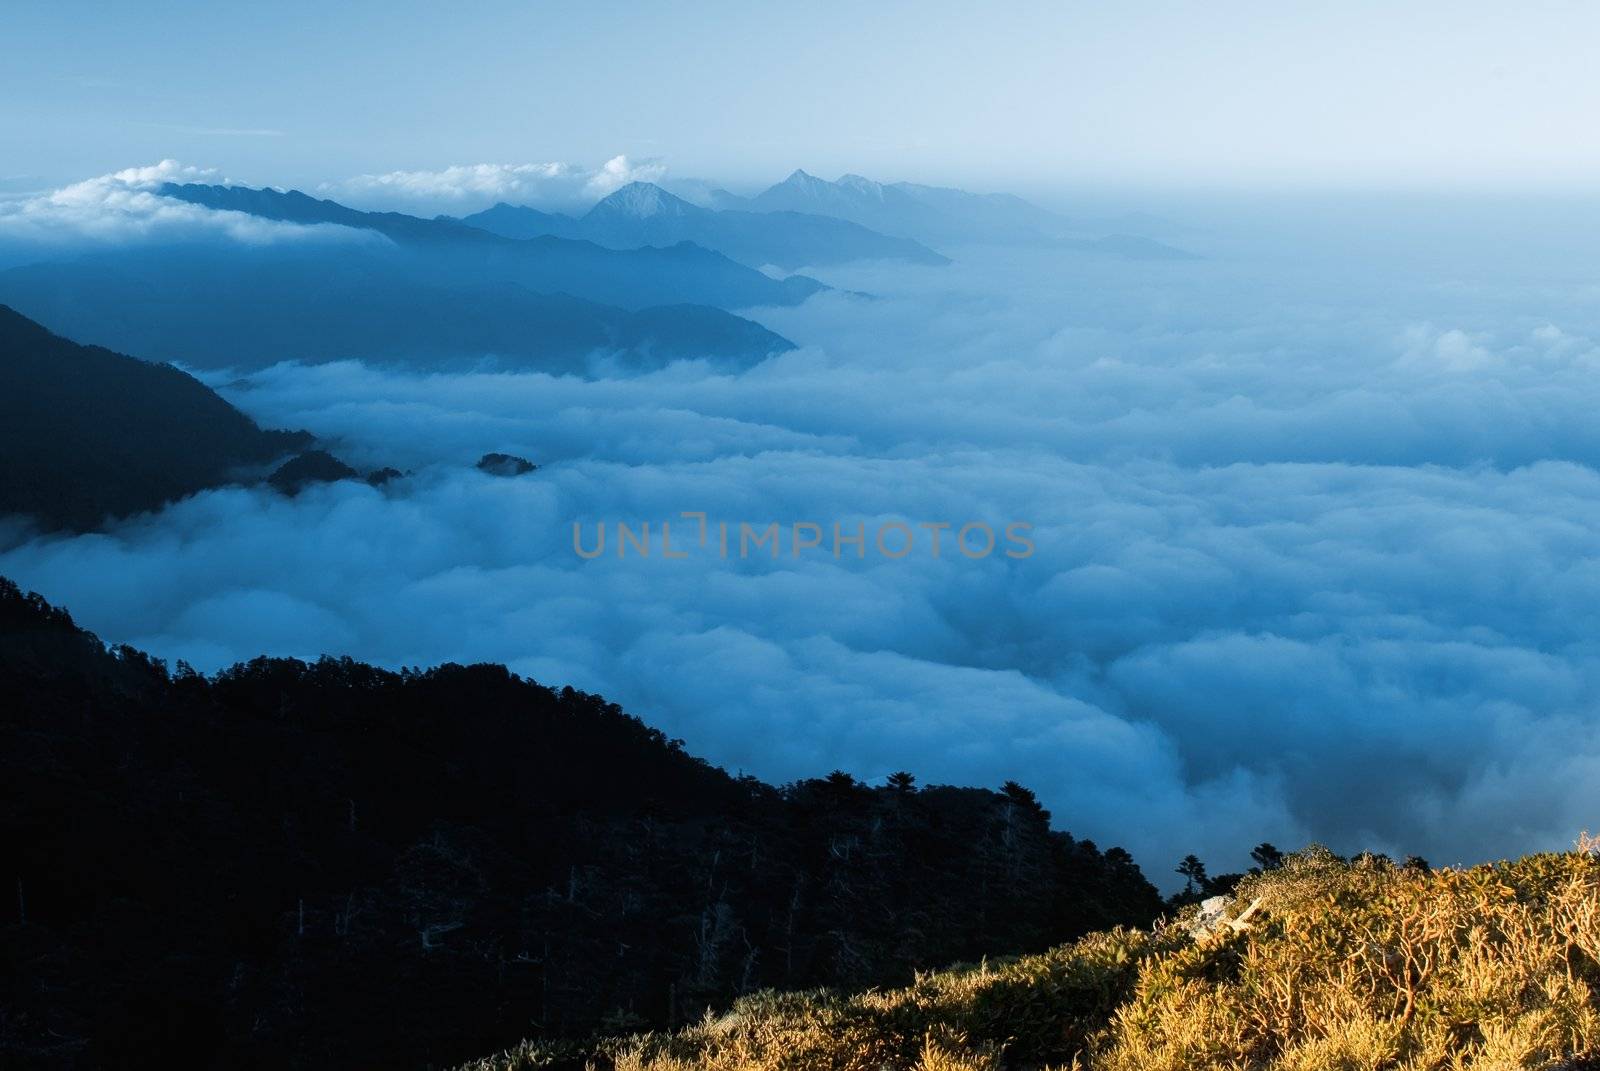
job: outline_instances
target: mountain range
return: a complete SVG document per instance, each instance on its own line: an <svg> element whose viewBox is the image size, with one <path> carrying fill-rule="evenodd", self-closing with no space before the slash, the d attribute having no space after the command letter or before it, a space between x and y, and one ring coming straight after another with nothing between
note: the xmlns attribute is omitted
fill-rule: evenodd
<svg viewBox="0 0 1600 1071"><path fill-rule="evenodd" d="M984 194L904 182L884 184L851 173L831 182L797 169L787 178L747 200L722 192L718 198L718 208L746 207L759 212L792 211L832 215L895 235L921 238L1000 241L1022 238L1037 240L1062 237L1072 229L1069 220L1010 194Z"/></svg>
<svg viewBox="0 0 1600 1071"><path fill-rule="evenodd" d="M525 239L547 236L589 240L613 249L674 245L686 240L720 252L756 268L769 265L787 270L867 259L896 259L938 266L949 260L913 239L884 235L856 223L828 214L785 211L721 211L696 205L652 183L634 182L607 196L578 218L504 203L462 219L462 223L510 238Z"/></svg>
<svg viewBox="0 0 1600 1071"><path fill-rule="evenodd" d="M1069 237L1069 221L1014 197L902 183L884 185L853 175L830 183L799 171L753 198L701 191L720 207L704 208L648 182L625 185L577 219L504 203L462 220L365 211L291 190L168 182L158 195L217 211L367 234L369 241L297 240L90 247L0 271L0 301L68 336L124 352L178 360L199 368L253 368L286 360L319 361L345 359L428 367L486 367L586 375L643 372L680 359L703 359L734 372L794 347L793 343L730 309L796 304L825 287L803 274L776 279L756 267L788 268L866 258L898 258L932 265L946 260L919 240L1026 242L1132 259L1179 259L1190 254L1138 236Z"/></svg>
<svg viewBox="0 0 1600 1071"><path fill-rule="evenodd" d="M1147 237L1127 234L1095 235L1064 217L1010 194L979 194L958 189L903 182L885 184L851 173L831 182L798 169L784 180L748 198L720 188L687 184L681 188L709 208L723 212L790 213L836 217L891 236L943 245L947 243L1011 244L1055 247L1137 260L1194 260L1196 255Z"/></svg>
<svg viewBox="0 0 1600 1071"><path fill-rule="evenodd" d="M448 219L428 219L391 212L364 212L299 192L234 186L168 183L159 188L160 195L218 210L242 212L262 218L304 224L333 224L382 234L403 251L424 256L435 270L448 271L457 281L510 282L541 293L561 293L631 309L667 304L691 303L726 308L797 304L825 287L804 275L775 279L709 249L685 241L663 248L608 249L592 242L549 236L515 240Z"/></svg>
<svg viewBox="0 0 1600 1071"><path fill-rule="evenodd" d="M199 368L254 368L289 360L313 362L346 359L438 369L483 367L585 375L600 364L610 370L649 370L678 359L702 358L729 370L747 367L794 344L752 321L704 304L622 308L560 293L539 293L512 282L458 278L446 270L379 248L287 244L227 249L200 245L118 251L0 271L0 300L67 334L137 354L157 354Z"/></svg>
<svg viewBox="0 0 1600 1071"><path fill-rule="evenodd" d="M796 303L822 287L801 275L778 280L690 242L663 248L613 250L591 242L548 237L516 241L456 222L358 210L297 192L243 187L167 184L161 195L223 212L241 212L276 221L350 228L370 234L372 241L295 241L112 246L0 270L0 301L75 338L138 354L156 354L202 368L250 368L288 360L315 361L350 359L440 367L492 367L566 374L648 370L679 359L703 359L733 371L794 347L788 340L726 309L735 306Z"/></svg>
<svg viewBox="0 0 1600 1071"><path fill-rule="evenodd" d="M310 446L308 433L263 430L196 379L169 365L154 364L95 346L82 346L54 334L9 308L0 305L0 514L23 514L46 527L86 530L97 526L107 517L146 511L249 472L261 473L272 462Z"/></svg>

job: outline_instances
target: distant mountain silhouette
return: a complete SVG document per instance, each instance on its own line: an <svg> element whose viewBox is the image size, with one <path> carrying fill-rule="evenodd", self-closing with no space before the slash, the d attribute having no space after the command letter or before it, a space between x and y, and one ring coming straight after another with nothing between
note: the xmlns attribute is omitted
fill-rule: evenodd
<svg viewBox="0 0 1600 1071"><path fill-rule="evenodd" d="M311 443L305 432L264 431L200 382L170 365L154 364L95 346L83 346L56 335L8 307L0 306L0 513L29 515L44 526L87 530L97 526L107 517L141 512L229 480L242 469L260 468Z"/></svg>
<svg viewBox="0 0 1600 1071"><path fill-rule="evenodd" d="M684 305L629 310L561 294L541 294L512 283L464 279L383 249L286 243L280 245L138 249L0 271L0 300L62 332L129 352L158 354L204 368L258 367L286 360L319 361L350 359L433 368L470 366L487 360L497 367L583 375L599 364L621 371L650 369L680 358L706 358L721 367L744 368L793 345L754 322L713 307Z"/></svg>
<svg viewBox="0 0 1600 1071"><path fill-rule="evenodd" d="M741 198L722 190L711 191L714 203L720 208L745 208L763 213L796 212L835 216L887 234L929 241L1038 245L1077 250L1129 259L1194 259L1194 255L1146 238L1120 236L1087 238L1066 218L1010 194L978 194L958 189L903 182L884 184L851 173L831 182L797 169L786 179L751 198Z"/></svg>
<svg viewBox="0 0 1600 1071"><path fill-rule="evenodd" d="M389 672L349 660L256 659L208 678L164 667L134 649L106 647L59 609L0 579L0 941L0 1067L437 1068L510 1045L530 1033L583 1035L625 1012L639 1026L683 1022L754 988L907 984L917 969L1046 947L1094 929L1151 922L1163 905L1127 852L1067 836L1026 788L918 787L907 773L872 788L841 772L779 788L717 769L601 697L542 687L491 664Z"/></svg>
<svg viewBox="0 0 1600 1071"><path fill-rule="evenodd" d="M793 305L824 288L821 283L802 276L774 279L716 252L685 241L663 248L611 249L589 242L549 236L515 240L449 219L425 219L392 212L362 212L329 200L314 199L300 192L197 184L167 184L159 188L161 195L220 210L239 211L269 219L306 224L328 223L377 232L458 282L511 282L541 293L562 293L632 309L665 304L704 304L726 309L768 305Z"/></svg>
<svg viewBox="0 0 1600 1071"><path fill-rule="evenodd" d="M882 184L857 175L846 175L831 183L798 169L786 179L748 200L749 209L762 212L791 211L837 216L889 234L933 240L990 241L1045 240L1066 234L1072 225L1065 219L1009 194L975 194L960 190L907 183Z"/></svg>
<svg viewBox="0 0 1600 1071"><path fill-rule="evenodd" d="M521 240L550 236L580 240L585 238L581 219L568 215L543 211L527 206L499 202L490 208L462 218L458 222L509 238Z"/></svg>
<svg viewBox="0 0 1600 1071"><path fill-rule="evenodd" d="M748 265L789 269L867 259L899 259L928 264L948 264L948 259L914 240L888 236L835 216L792 212L717 211L695 205L653 184L636 181L614 192L578 219L502 203L459 222L513 238L529 238L544 235L586 239L616 249L672 245L686 240L716 250Z"/></svg>

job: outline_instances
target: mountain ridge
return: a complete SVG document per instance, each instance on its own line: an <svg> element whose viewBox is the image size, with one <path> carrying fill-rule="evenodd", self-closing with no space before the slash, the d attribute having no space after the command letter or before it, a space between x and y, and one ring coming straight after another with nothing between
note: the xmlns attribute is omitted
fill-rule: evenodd
<svg viewBox="0 0 1600 1071"><path fill-rule="evenodd" d="M72 336L132 352L162 353L198 368L255 368L292 360L311 362L358 359L382 366L458 370L482 367L589 376L601 361L611 368L644 371L681 359L702 359L734 371L794 348L794 343L752 321L714 307L684 304L626 309L562 293L539 293L513 283L437 281L370 250L342 250L333 258L292 246L251 250L163 249L33 265L0 271L0 300Z"/></svg>
<svg viewBox="0 0 1600 1071"><path fill-rule="evenodd" d="M377 232L404 249L425 254L445 270L476 281L514 282L542 293L566 292L578 297L632 309L664 304L707 304L722 308L797 304L826 287L804 275L775 280L716 251L688 242L623 250L608 248L586 240L544 235L515 240L447 218L426 219L395 212L366 212L294 191L235 186L167 183L158 188L159 195L218 210L238 211L268 219L300 223L330 223Z"/></svg>
<svg viewBox="0 0 1600 1071"><path fill-rule="evenodd" d="M5 305L0 305L0 511L27 516L48 527L85 530L97 527L104 519L152 510L196 492L230 482L240 470L263 467L310 444L308 432L265 431L198 380L171 365L152 363L101 347L78 345Z"/></svg>
<svg viewBox="0 0 1600 1071"><path fill-rule="evenodd" d="M1070 220L1009 193L981 193L909 182L882 183L850 172L831 182L798 168L783 180L745 199L718 189L714 196L719 207L747 209L758 212L796 211L836 216L888 234L927 241L1014 244L1050 247L1135 260L1199 260L1196 255L1145 236L1085 234Z"/></svg>
<svg viewBox="0 0 1600 1071"><path fill-rule="evenodd" d="M718 251L748 266L793 269L865 259L895 259L933 265L949 263L946 257L913 240L881 234L853 222L826 215L784 212L764 213L701 207L653 183L633 182L613 192L576 218L503 203L458 221L507 237L529 239L540 236L586 239L612 249L632 249L688 242Z"/></svg>

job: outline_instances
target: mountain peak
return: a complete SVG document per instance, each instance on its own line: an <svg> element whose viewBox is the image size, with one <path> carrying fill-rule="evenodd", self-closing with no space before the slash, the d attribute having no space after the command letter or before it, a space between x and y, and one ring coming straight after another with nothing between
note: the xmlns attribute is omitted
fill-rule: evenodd
<svg viewBox="0 0 1600 1071"><path fill-rule="evenodd" d="M809 173L801 169L797 169L782 182L771 188L776 189L802 192L812 196L825 195L828 190L834 188L836 184Z"/></svg>
<svg viewBox="0 0 1600 1071"><path fill-rule="evenodd" d="M701 211L690 203L649 182L633 182L620 188L597 203L590 211L590 215L621 215L633 218L647 218L661 216L681 216Z"/></svg>
<svg viewBox="0 0 1600 1071"><path fill-rule="evenodd" d="M885 187L881 184L858 174L847 174L840 177L833 185L841 189L850 191L856 194L878 200L882 200L885 196Z"/></svg>

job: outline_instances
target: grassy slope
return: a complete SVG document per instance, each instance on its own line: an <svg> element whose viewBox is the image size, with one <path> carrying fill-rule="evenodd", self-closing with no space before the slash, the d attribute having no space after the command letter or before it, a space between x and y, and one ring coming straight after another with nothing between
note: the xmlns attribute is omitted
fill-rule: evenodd
<svg viewBox="0 0 1600 1071"><path fill-rule="evenodd" d="M1370 859L1347 863L1316 849L1294 855L1282 870L1246 880L1229 910L1234 917L1259 900L1246 926L1194 937L1186 924L1098 934L1044 954L929 974L906 989L851 995L817 992L751 995L726 1012L672 1034L638 1035L569 1048L529 1045L470 1066L472 1071L594 1067L633 1071L880 1071L991 1071L1003 1068L1081 1068L1085 1071L1182 1071L1211 1068L1323 1071L1335 1069L1551 1068L1600 1046L1600 862L1589 852L1535 855L1510 863L1461 870L1411 871Z"/></svg>

